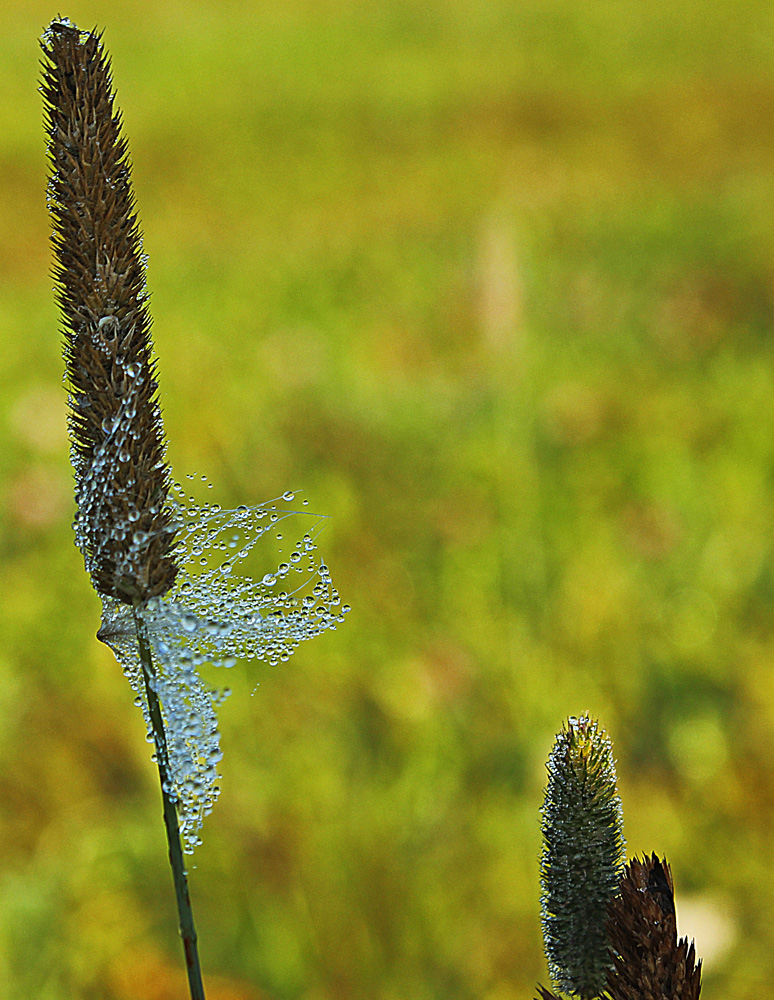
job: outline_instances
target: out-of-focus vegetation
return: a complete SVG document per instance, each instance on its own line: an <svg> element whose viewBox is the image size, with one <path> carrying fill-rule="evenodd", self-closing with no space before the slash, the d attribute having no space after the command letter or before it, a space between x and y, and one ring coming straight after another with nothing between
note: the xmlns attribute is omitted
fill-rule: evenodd
<svg viewBox="0 0 774 1000"><path fill-rule="evenodd" d="M544 975L538 904L539 813L546 755L564 716L589 709L614 738L630 852L666 853L676 878L679 920L706 958L706 999L767 997L772 979L774 758L774 11L763 0L575 2L571 0L298 0L206 3L75 2L61 11L35 0L5 0L0 68L0 752L0 991L6 1000L173 1000L185 992L153 765L131 692L109 652L94 639L99 610L71 538L72 503L57 317L51 286L36 38L56 12L105 29L132 154L146 248L170 458L177 474L207 473L222 504L254 503L302 487L313 510L332 515L321 544L351 614L342 629L305 646L282 668L243 664L228 673L234 693L222 710L224 793L205 826L191 881L210 1000L523 1000Z"/></svg>

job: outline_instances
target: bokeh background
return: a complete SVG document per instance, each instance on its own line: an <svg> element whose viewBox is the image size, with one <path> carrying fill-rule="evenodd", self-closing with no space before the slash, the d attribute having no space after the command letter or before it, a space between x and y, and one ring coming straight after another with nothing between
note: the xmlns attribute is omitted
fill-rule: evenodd
<svg viewBox="0 0 774 1000"><path fill-rule="evenodd" d="M95 640L99 608L71 539L73 507L57 314L51 289L37 39L55 13L105 30L130 146L147 253L164 413L175 475L207 474L220 504L256 503L301 487L313 510L331 515L320 545L352 614L278 668L244 663L228 673L233 695L222 708L223 795L205 826L191 879L209 999L228 1000L523 1000L546 978L539 923L539 815L547 754L564 717L588 708L608 728L617 754L629 852L665 852L674 867L680 924L706 958L706 1000L768 997L774 972L774 212L774 8L763 0L359 0L72 2L66 9L34 0L1 0L0 84L0 994L7 1000L171 1000L186 995L156 779L138 710L109 650Z"/></svg>

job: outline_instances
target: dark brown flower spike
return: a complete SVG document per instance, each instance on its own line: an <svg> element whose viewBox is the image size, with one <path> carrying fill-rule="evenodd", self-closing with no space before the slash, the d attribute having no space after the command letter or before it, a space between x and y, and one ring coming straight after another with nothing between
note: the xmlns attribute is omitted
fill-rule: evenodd
<svg viewBox="0 0 774 1000"><path fill-rule="evenodd" d="M178 571L174 555L175 533L169 499L169 477L155 374L141 241L130 180L130 164L119 113L115 108L109 61L99 34L82 32L65 20L54 21L43 38L43 82L51 171L49 194L58 299L63 313L73 461L76 484L76 537L96 591L127 604L137 604L168 592Z"/></svg>
<svg viewBox="0 0 774 1000"><path fill-rule="evenodd" d="M619 892L609 904L607 930L613 963L608 973L608 989L611 1000L698 1000L701 988L701 960L696 961L694 944L685 938L678 940L672 875L669 865L654 854L640 861L635 858L627 865L619 886Z"/></svg>
<svg viewBox="0 0 774 1000"><path fill-rule="evenodd" d="M539 1000L561 1000L561 998L541 985L538 985Z"/></svg>

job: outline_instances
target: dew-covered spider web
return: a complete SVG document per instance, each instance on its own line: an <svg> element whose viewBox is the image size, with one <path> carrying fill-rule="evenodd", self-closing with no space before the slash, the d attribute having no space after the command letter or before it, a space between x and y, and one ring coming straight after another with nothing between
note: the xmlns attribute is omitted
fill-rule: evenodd
<svg viewBox="0 0 774 1000"><path fill-rule="evenodd" d="M210 813L220 791L218 765L222 758L216 708L231 693L227 687L213 688L202 678L200 668L206 665L229 668L241 659L264 660L271 664L286 661L300 643L337 626L349 609L333 586L329 570L318 554L317 538L326 518L293 508L294 492L260 505L225 509L213 504L197 504L180 485L173 486L173 517L178 528L176 560L181 568L173 588L165 596L153 598L139 609L152 649L156 675L153 682L162 707L169 765L169 787L165 789L176 805L184 851L190 855L200 842L199 833L204 817ZM105 596L99 638L111 647L132 687L144 715L149 743L153 737L131 606ZM271 549L275 559L261 577L245 574L244 569L266 549Z"/></svg>

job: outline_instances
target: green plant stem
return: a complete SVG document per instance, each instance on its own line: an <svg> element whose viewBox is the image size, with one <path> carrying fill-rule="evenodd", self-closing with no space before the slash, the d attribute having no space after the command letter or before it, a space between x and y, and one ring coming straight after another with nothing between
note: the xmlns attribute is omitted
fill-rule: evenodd
<svg viewBox="0 0 774 1000"><path fill-rule="evenodd" d="M179 919L179 927L184 949L191 1000L205 1000L204 991L198 954L197 941L180 838L176 807L167 791L169 784L169 765L166 739L160 703L155 688L155 671L146 625L135 606L134 618L143 675L156 751L156 759L160 777L163 805L163 816L169 850L169 859L173 874Z"/></svg>

